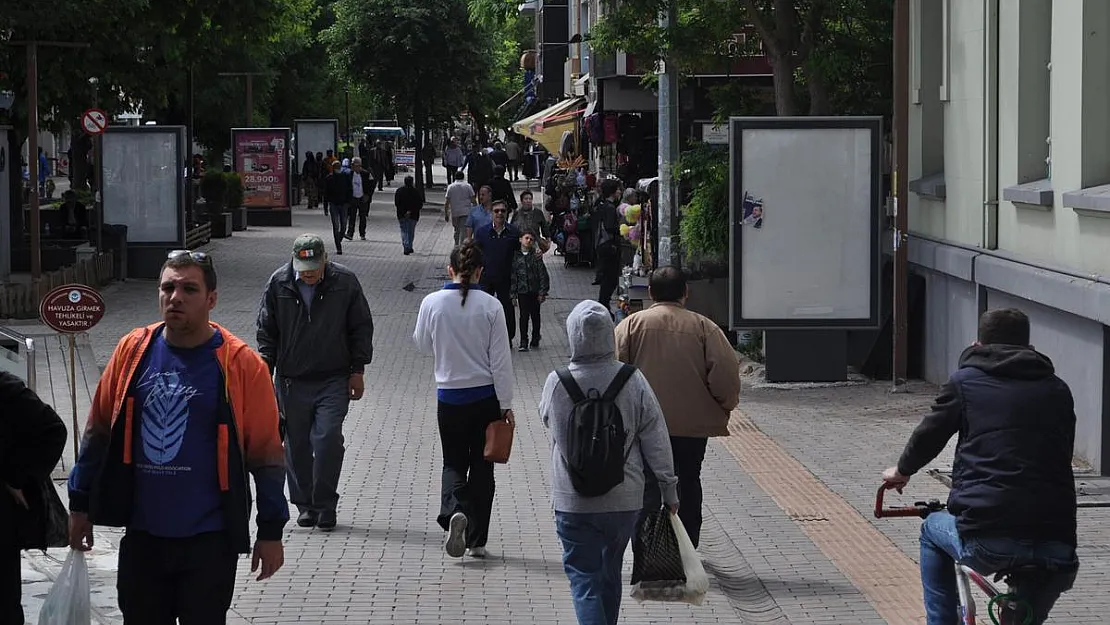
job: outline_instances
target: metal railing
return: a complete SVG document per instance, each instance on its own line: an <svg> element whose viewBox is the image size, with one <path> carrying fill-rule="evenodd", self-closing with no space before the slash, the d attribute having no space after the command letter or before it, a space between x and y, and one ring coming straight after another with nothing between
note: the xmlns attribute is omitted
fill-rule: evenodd
<svg viewBox="0 0 1110 625"><path fill-rule="evenodd" d="M34 339L18 332L11 328L0 326L0 340L13 341L17 343L17 355L21 349L25 354L27 371L24 380L28 388L37 392L36 348Z"/></svg>

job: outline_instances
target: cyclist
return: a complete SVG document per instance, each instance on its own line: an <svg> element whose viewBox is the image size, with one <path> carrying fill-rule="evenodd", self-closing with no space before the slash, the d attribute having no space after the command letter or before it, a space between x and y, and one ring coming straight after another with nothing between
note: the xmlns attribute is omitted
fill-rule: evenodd
<svg viewBox="0 0 1110 625"><path fill-rule="evenodd" d="M979 320L978 341L962 353L957 370L943 387L930 412L913 432L897 465L883 472L884 483L899 490L920 470L943 450L953 434L959 434L952 471L952 486L946 510L929 515L921 526L920 565L928 625L956 625L959 621L954 565L956 560L986 576L1035 564L1039 569L1015 576L1016 595L1033 611L1032 624L1042 624L1059 596L1072 587L1079 566L1076 554L1076 494L1071 464L1076 420L1071 390L1054 372L1052 361L1029 345L1030 329L1028 317L1017 308L986 311Z"/></svg>

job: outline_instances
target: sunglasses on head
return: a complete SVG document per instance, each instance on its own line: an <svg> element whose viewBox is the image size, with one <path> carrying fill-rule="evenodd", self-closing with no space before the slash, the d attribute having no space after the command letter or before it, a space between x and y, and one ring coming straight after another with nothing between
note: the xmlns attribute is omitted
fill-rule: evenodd
<svg viewBox="0 0 1110 625"><path fill-rule="evenodd" d="M212 266L213 262L211 257L208 253L200 251L194 251L183 249L178 250L172 250L167 255L167 259L170 260L188 256L197 263L203 266Z"/></svg>

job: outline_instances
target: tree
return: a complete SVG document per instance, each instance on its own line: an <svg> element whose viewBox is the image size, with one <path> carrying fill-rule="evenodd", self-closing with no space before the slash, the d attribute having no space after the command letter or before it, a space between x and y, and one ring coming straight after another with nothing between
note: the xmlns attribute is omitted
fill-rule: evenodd
<svg viewBox="0 0 1110 625"><path fill-rule="evenodd" d="M464 0L425 0L415 3L398 0L338 0L333 6L335 22L320 37L335 52L331 58L331 68L350 84L372 87L393 107L400 123L411 122L415 132L417 155L422 151L425 131L431 124L455 117L463 110L481 84L481 77L491 57L490 46L471 28ZM423 189L423 168L416 167L417 185Z"/></svg>

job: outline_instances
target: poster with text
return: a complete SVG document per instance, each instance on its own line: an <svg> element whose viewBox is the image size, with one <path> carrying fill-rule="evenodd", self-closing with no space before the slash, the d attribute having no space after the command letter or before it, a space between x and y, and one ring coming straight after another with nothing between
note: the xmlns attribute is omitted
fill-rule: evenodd
<svg viewBox="0 0 1110 625"><path fill-rule="evenodd" d="M290 207L289 188L289 158L288 151L289 129L235 129L233 133L234 156L235 170L240 174L243 185L243 205L249 208L286 208Z"/></svg>

